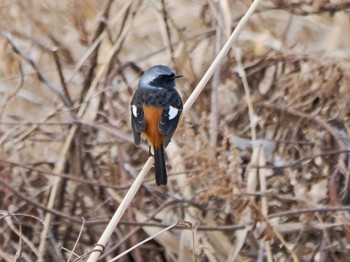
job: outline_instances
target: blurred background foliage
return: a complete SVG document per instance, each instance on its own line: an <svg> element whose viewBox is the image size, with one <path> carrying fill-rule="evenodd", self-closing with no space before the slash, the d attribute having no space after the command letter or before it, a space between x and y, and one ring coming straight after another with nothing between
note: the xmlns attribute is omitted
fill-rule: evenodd
<svg viewBox="0 0 350 262"><path fill-rule="evenodd" d="M242 32L234 47L187 115L183 119L167 151L169 183L166 187L156 187L152 170L106 247L104 259L114 256L178 220L188 221L194 227L193 231L179 227L166 232L121 259L125 261L191 261L193 254L196 261L288 261L292 259L303 261L344 261L349 255L350 232L348 211L350 182L348 174L350 79L349 68L350 38L349 1L325 0L304 1L276 0L262 2ZM138 149L133 143L129 122L129 101L143 70L157 64L166 64L184 77L177 82L177 88L185 102L252 2L244 0L193 1L177 0L128 1L112 0L13 1L1 0L0 5L0 171L0 261L36 261L41 256L47 261L84 260L84 255L93 248L130 185L149 156L146 144ZM49 212L52 216L45 248L40 250L44 216ZM58 184L53 206L48 204L51 187L55 180ZM245 93L242 80L247 80L251 95ZM252 115L247 114L250 100L254 111Z"/></svg>

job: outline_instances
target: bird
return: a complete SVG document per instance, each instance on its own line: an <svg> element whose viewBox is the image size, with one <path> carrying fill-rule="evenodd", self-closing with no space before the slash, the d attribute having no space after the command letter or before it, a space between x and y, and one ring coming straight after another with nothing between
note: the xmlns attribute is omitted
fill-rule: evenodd
<svg viewBox="0 0 350 262"><path fill-rule="evenodd" d="M164 149L169 143L177 127L183 108L183 103L181 98L175 87L175 80L183 76L176 74L168 67L164 65L156 65L145 71L142 75L139 81L138 86L133 95L130 103L131 123L132 132L133 132L134 143L139 146L142 138L148 142L150 155L152 155L151 148L153 149L154 162L155 168L155 179L158 186L167 184L167 172L165 160Z"/></svg>

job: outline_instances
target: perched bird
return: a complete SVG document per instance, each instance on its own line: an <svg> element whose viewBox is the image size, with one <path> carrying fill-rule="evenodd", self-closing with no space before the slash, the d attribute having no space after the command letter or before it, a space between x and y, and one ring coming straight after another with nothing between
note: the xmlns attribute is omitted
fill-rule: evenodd
<svg viewBox="0 0 350 262"><path fill-rule="evenodd" d="M136 145L140 144L141 137L148 141L150 153L153 147L155 162L155 177L157 185L167 185L167 175L164 152L164 148L168 145L177 127L181 113L183 108L183 104L181 98L175 88L175 79L182 76L174 73L169 67L162 65L157 65L144 72L138 84L138 87L134 93L131 102L131 124L133 133L134 141Z"/></svg>

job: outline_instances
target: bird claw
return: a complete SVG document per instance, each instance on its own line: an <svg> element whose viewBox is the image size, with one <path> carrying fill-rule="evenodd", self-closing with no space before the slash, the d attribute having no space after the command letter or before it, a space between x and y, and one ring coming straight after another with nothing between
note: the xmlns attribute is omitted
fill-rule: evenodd
<svg viewBox="0 0 350 262"><path fill-rule="evenodd" d="M154 156L151 151L151 146L149 146L149 155L153 157L154 157Z"/></svg>

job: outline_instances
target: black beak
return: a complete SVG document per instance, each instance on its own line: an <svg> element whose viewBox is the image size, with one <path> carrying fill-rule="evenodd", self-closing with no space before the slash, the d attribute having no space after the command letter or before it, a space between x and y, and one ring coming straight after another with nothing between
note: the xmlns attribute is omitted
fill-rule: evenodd
<svg viewBox="0 0 350 262"><path fill-rule="evenodd" d="M184 76L182 75L175 75L174 78L175 79L182 77Z"/></svg>

